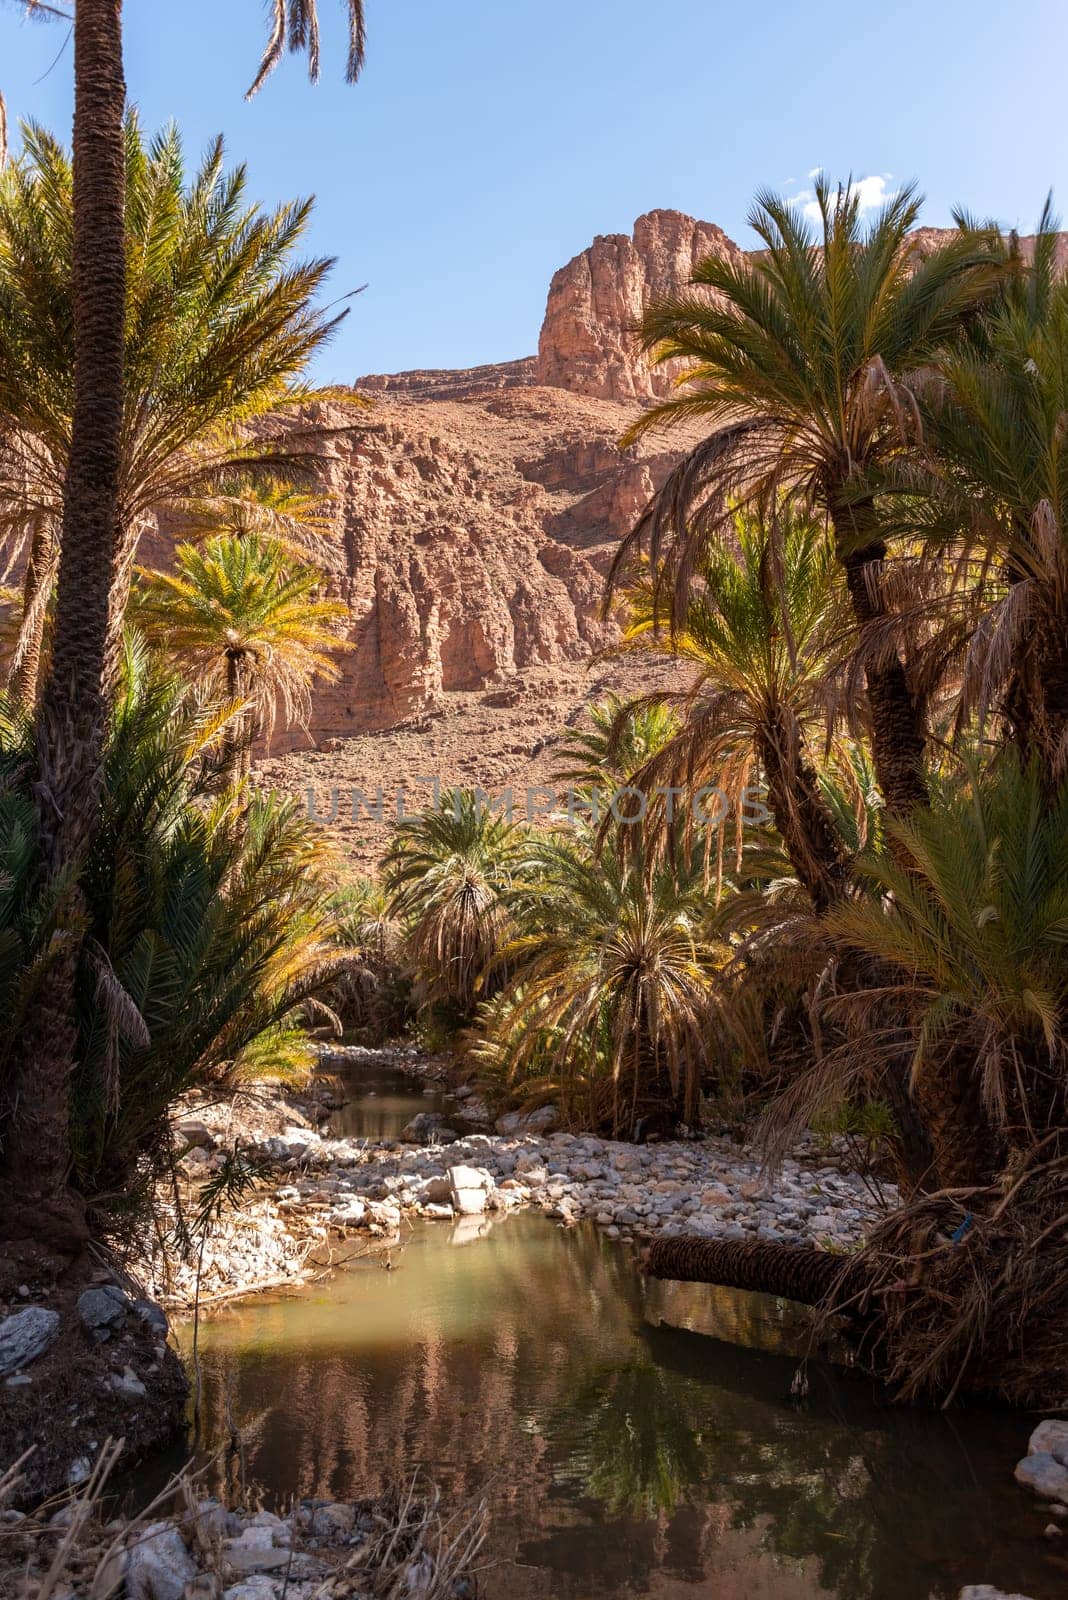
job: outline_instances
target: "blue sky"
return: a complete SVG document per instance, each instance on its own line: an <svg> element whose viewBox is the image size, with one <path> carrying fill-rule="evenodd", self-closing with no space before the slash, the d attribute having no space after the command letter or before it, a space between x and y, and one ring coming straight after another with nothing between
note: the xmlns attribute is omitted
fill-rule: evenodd
<svg viewBox="0 0 1068 1600"><path fill-rule="evenodd" d="M261 0L125 0L128 86L148 128L175 117L193 155L221 130L233 161L248 162L253 192L266 203L312 192L318 197L312 247L338 258L332 294L369 284L319 368L322 380L349 381L360 373L505 360L534 351L550 274L599 233L629 230L635 216L655 206L675 207L716 222L745 244L748 202L760 186L805 190L812 168L870 179L870 194L916 177L928 197L925 221L945 223L955 202L1029 230L1050 187L1068 214L1068 159L1063 90L1068 12L1060 0L895 0L888 6L845 0L658 0L368 0L369 48L366 75L354 89L342 83L342 6L323 0L324 80L312 89L299 62L288 59L251 106L242 99L258 57L265 17ZM14 0L0 0L0 80L13 119L29 114L69 137L72 63L62 24L26 24Z"/></svg>

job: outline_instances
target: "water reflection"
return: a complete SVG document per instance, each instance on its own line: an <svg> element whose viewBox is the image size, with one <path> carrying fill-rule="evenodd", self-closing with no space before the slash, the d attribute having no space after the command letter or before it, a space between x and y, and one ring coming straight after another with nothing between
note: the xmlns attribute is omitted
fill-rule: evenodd
<svg viewBox="0 0 1068 1600"><path fill-rule="evenodd" d="M405 1126L420 1112L443 1112L450 1103L443 1088L431 1079L425 1083L394 1068L353 1064L332 1067L332 1074L344 1084L348 1097L345 1104L331 1115L329 1130L334 1137L368 1139L378 1143L396 1140Z"/></svg>
<svg viewBox="0 0 1068 1600"><path fill-rule="evenodd" d="M696 1288L668 1291L674 1318L712 1324L771 1351L655 1324L664 1310L663 1289L642 1284L626 1254L586 1229L563 1231L540 1216L507 1217L471 1248L459 1248L446 1227L417 1227L390 1271L368 1263L297 1299L255 1302L220 1315L202 1331L207 1436L225 1438L227 1408L238 1420L258 1418L248 1449L249 1470L273 1495L374 1493L418 1463L432 1473L453 1503L485 1493L494 1509L490 1559L482 1590L493 1600L596 1600L603 1596L676 1600L699 1595L724 1600L915 1600L955 1595L965 1582L987 1581L1046 1600L1064 1592L1066 1566L1040 1539L1044 1516L1023 1500L1010 1472L1028 1432L1027 1419L960 1415L953 1419L885 1410L857 1382L812 1366L806 1401L790 1400L797 1329L781 1309Z"/></svg>

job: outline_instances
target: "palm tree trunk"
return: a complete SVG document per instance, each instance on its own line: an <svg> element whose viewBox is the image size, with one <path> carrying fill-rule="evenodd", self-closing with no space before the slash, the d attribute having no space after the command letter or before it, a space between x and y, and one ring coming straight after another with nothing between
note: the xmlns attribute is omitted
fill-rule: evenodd
<svg viewBox="0 0 1068 1600"><path fill-rule="evenodd" d="M51 881L75 872L95 827L101 787L109 694L118 662L124 602L119 490L124 390L125 284L125 154L121 0L77 0L74 28L75 87L73 197L74 405L66 480L51 666L38 718L39 820L45 871ZM55 1242L76 1250L85 1236L84 1218L70 1189L69 1088L77 1050L75 987L85 908L75 879L66 901L65 934L19 1038L14 1065L6 1179L14 1202L6 1207L5 1226L36 1233L47 1212Z"/></svg>
<svg viewBox="0 0 1068 1600"><path fill-rule="evenodd" d="M928 1065L918 1085L916 1098L930 1135L935 1167L941 1187L959 1188L992 1184L1005 1165L1007 1150L984 1107L974 1047L963 1045L949 1049L941 1060Z"/></svg>
<svg viewBox="0 0 1068 1600"><path fill-rule="evenodd" d="M825 911L840 898L848 884L849 860L840 837L819 790L816 774L805 758L797 727L784 727L780 716L778 725L764 730L759 742L759 753L767 781L768 804L798 879L810 896L816 911Z"/></svg>
<svg viewBox="0 0 1068 1600"><path fill-rule="evenodd" d="M922 709L910 689L905 663L884 645L870 645L865 651L865 672L871 723L872 752L876 775L889 814L905 818L929 800L925 771L926 733ZM836 543L863 649L865 633L888 615L884 597L882 569L886 553L872 502L836 502L832 496L830 508Z"/></svg>
<svg viewBox="0 0 1068 1600"><path fill-rule="evenodd" d="M229 726L225 747L224 772L228 787L234 788L245 784L251 769L251 749L253 730L250 716L247 709L232 719ZM228 699L232 702L244 701L248 693L247 670L243 652L226 652L226 679Z"/></svg>
<svg viewBox="0 0 1068 1600"><path fill-rule="evenodd" d="M656 1240L651 1246L645 1260L646 1271L652 1277L680 1281L697 1282L770 1294L815 1307L846 1303L862 1290L867 1279L848 1258L811 1248L762 1241L710 1239L690 1235Z"/></svg>
<svg viewBox="0 0 1068 1600"><path fill-rule="evenodd" d="M23 604L22 617L9 684L9 693L16 704L31 712L36 703L42 651L49 596L54 576L56 543L51 519L45 512L35 515L30 549L23 586Z"/></svg>

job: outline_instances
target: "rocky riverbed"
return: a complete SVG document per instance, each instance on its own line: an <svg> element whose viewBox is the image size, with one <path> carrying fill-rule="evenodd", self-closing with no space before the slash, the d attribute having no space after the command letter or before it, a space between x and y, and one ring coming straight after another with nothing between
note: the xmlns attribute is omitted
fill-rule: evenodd
<svg viewBox="0 0 1068 1600"><path fill-rule="evenodd" d="M552 1112L504 1116L491 1131L461 1131L465 1122L482 1122L485 1109L468 1097L447 1114L417 1116L401 1140L378 1143L333 1135L312 1125L323 1106L304 1100L295 1115L292 1102L262 1103L251 1112L216 1106L182 1117L176 1129L189 1206L199 1187L221 1168L236 1138L257 1174L255 1190L211 1227L199 1255L182 1261L155 1251L146 1264L150 1293L171 1306L191 1303L199 1275L202 1304L264 1287L298 1283L366 1248L383 1248L400 1241L407 1220L422 1217L477 1232L482 1218L528 1206L566 1225L589 1219L609 1238L636 1242L679 1233L734 1239L753 1238L847 1250L859 1243L884 1206L895 1204L896 1192L833 1164L814 1140L805 1141L770 1179L757 1152L721 1136L639 1145L545 1128ZM413 1056L390 1056L416 1077L435 1065Z"/></svg>

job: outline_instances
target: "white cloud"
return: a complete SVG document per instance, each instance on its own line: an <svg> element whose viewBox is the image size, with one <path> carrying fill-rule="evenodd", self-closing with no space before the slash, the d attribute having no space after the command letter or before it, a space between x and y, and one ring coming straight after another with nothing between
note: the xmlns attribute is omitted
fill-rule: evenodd
<svg viewBox="0 0 1068 1600"><path fill-rule="evenodd" d="M817 166L808 170L807 177L811 180L820 176L823 171L822 166Z"/></svg>
<svg viewBox="0 0 1068 1600"><path fill-rule="evenodd" d="M898 191L888 186L891 179L891 174L875 174L852 181L848 192L858 200L861 213L880 208L894 198ZM807 188L791 198L790 203L801 208L803 215L807 221L816 222L820 221L820 209L813 191ZM810 170L808 174L810 179L820 175L824 169L817 167Z"/></svg>

